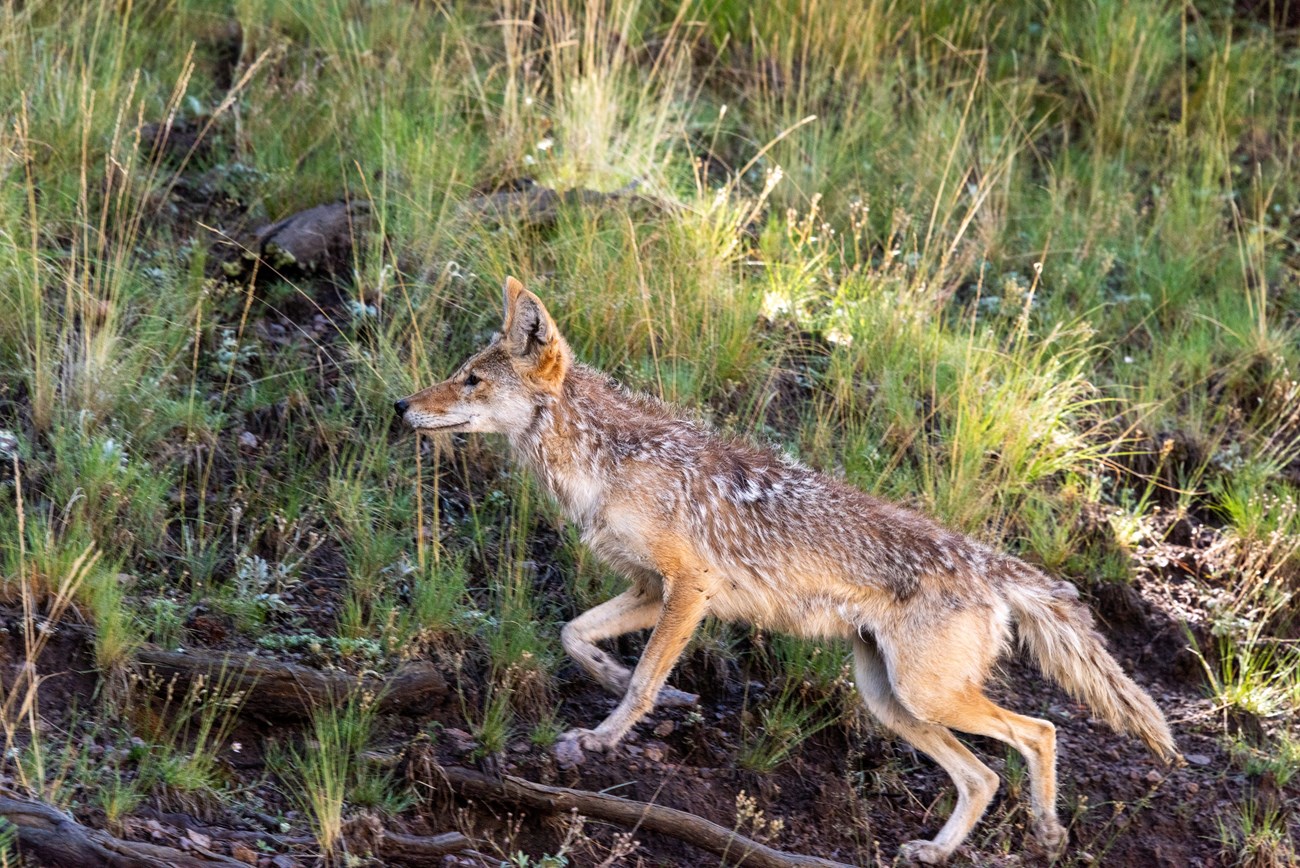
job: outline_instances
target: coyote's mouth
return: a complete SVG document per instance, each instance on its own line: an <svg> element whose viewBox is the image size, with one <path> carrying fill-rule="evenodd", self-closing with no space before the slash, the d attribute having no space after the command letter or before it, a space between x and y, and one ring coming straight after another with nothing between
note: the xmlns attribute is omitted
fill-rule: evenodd
<svg viewBox="0 0 1300 868"><path fill-rule="evenodd" d="M417 432L425 432L427 433L444 431L463 426L469 423L472 419L464 419L451 422L438 424L427 424L419 423L414 426Z"/></svg>

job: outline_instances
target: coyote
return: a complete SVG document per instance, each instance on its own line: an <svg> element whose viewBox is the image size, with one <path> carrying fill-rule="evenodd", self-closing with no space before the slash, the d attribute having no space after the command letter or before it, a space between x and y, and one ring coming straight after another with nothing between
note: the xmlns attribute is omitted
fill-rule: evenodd
<svg viewBox="0 0 1300 868"><path fill-rule="evenodd" d="M906 860L940 864L961 844L989 805L999 778L954 736L952 730L992 737L1013 746L1028 763L1035 836L1051 854L1062 852L1067 835L1056 814L1055 729L1052 723L999 708L981 690L990 669L1009 642L1011 621L1040 668L1117 729L1136 735L1164 760L1176 757L1175 743L1160 710L1111 657L1075 587L944 527L917 512L883 501L779 453L713 432L651 397L630 393L599 371L578 362L540 299L511 277L505 282L503 330L445 381L396 402L395 408L409 426L422 432L492 432L505 434L517 460L536 474L597 555L630 580L630 588L562 627L563 647L594 679L623 700L596 729L574 729L562 736L556 754L571 761L613 747L652 706L692 702L695 697L666 686L666 679L702 619L709 615L803 637L845 637L853 648L855 682L868 708L888 727L935 760L955 781L957 805L935 839L906 842L900 853ZM597 642L653 626L653 632L633 672L596 646Z"/></svg>

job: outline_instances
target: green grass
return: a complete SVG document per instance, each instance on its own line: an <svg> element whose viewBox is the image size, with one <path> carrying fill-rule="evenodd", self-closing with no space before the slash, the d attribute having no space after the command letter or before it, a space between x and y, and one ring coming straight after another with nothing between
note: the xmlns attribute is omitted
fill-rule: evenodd
<svg viewBox="0 0 1300 868"><path fill-rule="evenodd" d="M1300 713L1292 611L1300 582L1295 474L1300 455L1300 181L1300 56L1289 35L1222 4L1143 2L927 3L720 0L435 4L228 0L75 4L36 0L0 12L0 565L5 604L21 611L27 660L49 650L39 622L79 618L93 627L95 667L118 676L142 641L173 648L197 643L196 612L228 624L235 643L360 671L427 656L462 674L464 716L484 755L500 754L514 732L553 742L566 678L558 626L620 587L492 438L420 443L391 425L391 401L443 376L498 326L499 283L513 273L543 296L579 356L724 428L774 443L870 491L906 502L1091 588L1151 575L1142 560L1170 511L1213 529L1212 570L1188 579L1218 646L1205 662L1212 702L1279 721ZM696 645L691 674L729 672L752 644L772 650L751 667L779 696L753 715L737 763L777 771L810 732L844 721L843 652L711 625ZM220 243L311 205L345 198L368 202L373 218L337 275L225 271ZM108 779L99 805L113 824L144 794L185 804L220 794L211 728L171 732L168 755L207 758ZM553 226L498 225L460 210L474 192L524 175L560 189L615 190L635 180L645 200L562 210ZM291 764L316 800L305 806L328 853L347 807L403 804L377 776L344 792L348 770L307 767ZM30 756L11 770L35 794L57 777L38 737L39 682L21 677L4 695L5 744ZM1280 827L1256 813L1240 854ZM124 694L104 690L104 714Z"/></svg>
<svg viewBox="0 0 1300 868"><path fill-rule="evenodd" d="M805 740L835 722L835 718L827 710L825 701L806 706L796 693L784 689L759 711L752 732L746 733L746 739L737 756L737 762L741 767L760 774L769 774L794 754Z"/></svg>
<svg viewBox="0 0 1300 868"><path fill-rule="evenodd" d="M167 810L186 811L196 815L209 813L229 799L232 789L220 754L228 749L240 710L251 699L247 694L233 689L227 680L231 674L223 670L213 678L200 676L183 686L176 682L150 683L161 676L151 672L150 679L135 679L131 685L134 693L124 705L134 711L131 729L137 734L130 750L136 766L135 779L139 787ZM153 693L163 697L155 707L147 699Z"/></svg>
<svg viewBox="0 0 1300 868"><path fill-rule="evenodd" d="M339 708L323 708L314 713L308 733L308 743L300 747L291 747L272 761L272 767L278 767L291 798L306 815L324 857L329 864L345 864L345 845L342 839L345 806L348 800L361 796L360 804L371 806L381 801L386 791L386 782L377 785L360 755L368 746L374 719L373 704L369 698L353 695Z"/></svg>
<svg viewBox="0 0 1300 868"><path fill-rule="evenodd" d="M1243 804L1234 822L1220 822L1219 833L1223 855L1237 864L1249 868L1278 868L1294 863L1297 856L1295 846L1285 820L1276 808L1262 807L1252 802Z"/></svg>
<svg viewBox="0 0 1300 868"><path fill-rule="evenodd" d="M760 774L770 774L796 753L805 741L820 731L836 724L845 713L850 713L858 701L846 665L847 650L835 643L822 643L775 635L766 649L763 671L780 681L779 689L772 689L758 702L749 696L742 716L746 723L742 730L742 743L736 761L741 767Z"/></svg>

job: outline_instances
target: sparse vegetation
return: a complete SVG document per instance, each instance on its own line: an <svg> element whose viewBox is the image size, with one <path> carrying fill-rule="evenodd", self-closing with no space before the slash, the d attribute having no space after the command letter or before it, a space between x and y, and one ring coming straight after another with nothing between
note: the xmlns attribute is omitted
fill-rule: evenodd
<svg viewBox="0 0 1300 868"><path fill-rule="evenodd" d="M391 401L447 374L497 323L501 279L514 273L542 295L581 357L730 431L773 443L872 492L909 503L1077 582L1121 656L1168 710L1189 767L1158 774L1040 684L1010 703L1050 718L1063 733L1063 803L1077 807L1067 863L1148 864L1153 857L1278 866L1294 859L1299 835L1300 592L1300 20L1288 4L1093 0L1020 2L540 0L455 4L213 0L30 2L0 4L0 587L2 771L12 787L128 837L143 807L265 828L270 815L333 858L364 856L347 823L365 813L443 828L415 773L358 758L363 750L400 752L412 731L438 729L437 755L553 774L545 755L567 720L596 720L606 697L563 658L559 625L620 587L492 439L418 440L391 425ZM716 624L703 631L673 682L702 696L700 708L664 711L641 728L641 742L582 774L669 804L694 787L715 787L716 821L871 865L951 795L846 701L844 650ZM140 680L131 661L148 642L170 650L211 646L381 677L414 657L436 662L458 696L411 724L350 703L301 722L260 720L214 683L182 696ZM517 864L671 861L677 852L597 829L578 846L538 821L461 813L460 826ZM354 222L318 261L260 247L257 230L305 208L346 200ZM621 194L559 203L548 213L484 206L485 197L543 188ZM990 853L1021 848L1014 793L981 826ZM0 821L0 864L11 864L11 827ZM273 737L282 747L272 776L260 745ZM812 812L810 791L838 805Z"/></svg>
<svg viewBox="0 0 1300 868"><path fill-rule="evenodd" d="M370 741L374 719L373 698L353 694L340 708L321 708L314 714L303 745L290 747L283 754L273 753L271 765L279 770L286 791L307 817L322 853L328 864L346 864L346 842L342 839L346 805L370 808L386 805L390 792L391 778L368 767L362 756Z"/></svg>

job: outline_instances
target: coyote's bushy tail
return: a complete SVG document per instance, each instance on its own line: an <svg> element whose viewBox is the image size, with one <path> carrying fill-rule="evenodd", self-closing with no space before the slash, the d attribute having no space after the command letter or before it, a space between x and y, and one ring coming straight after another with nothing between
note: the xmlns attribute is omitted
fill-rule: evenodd
<svg viewBox="0 0 1300 868"><path fill-rule="evenodd" d="M1166 761L1177 757L1177 749L1165 718L1150 696L1129 678L1106 649L1103 637L1095 629L1091 612L1078 599L1077 589L1071 584L1055 581L1022 563L1008 573L1005 593L1016 620L1021 640L1043 672L1088 706L1115 729L1141 738L1154 753Z"/></svg>

